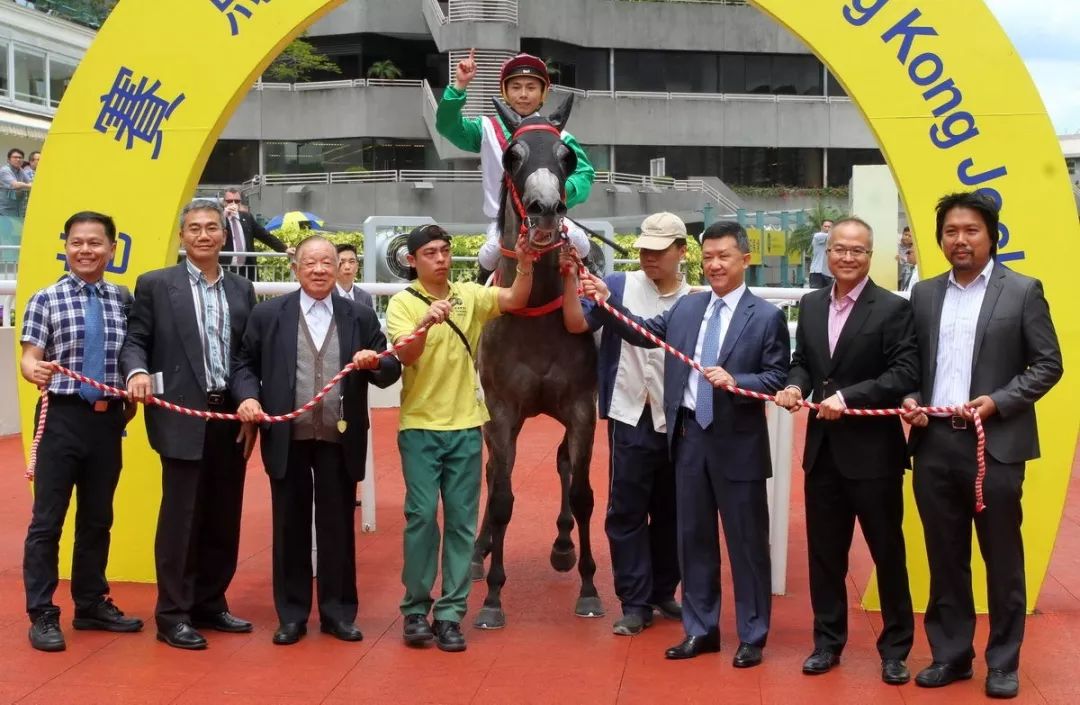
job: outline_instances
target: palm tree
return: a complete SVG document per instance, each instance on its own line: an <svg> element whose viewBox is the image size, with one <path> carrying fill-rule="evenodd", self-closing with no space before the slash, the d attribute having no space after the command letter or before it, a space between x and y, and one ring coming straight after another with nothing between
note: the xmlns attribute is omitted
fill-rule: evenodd
<svg viewBox="0 0 1080 705"><path fill-rule="evenodd" d="M822 223L826 220L837 221L841 216L840 211L833 207L828 207L819 201L815 208L809 211L806 223L792 231L788 241L789 252L807 252L810 248L813 235L821 230Z"/></svg>
<svg viewBox="0 0 1080 705"><path fill-rule="evenodd" d="M401 78L403 74L401 70L396 66L392 60L384 60L382 61L374 62L368 69L366 74L368 78L393 80Z"/></svg>

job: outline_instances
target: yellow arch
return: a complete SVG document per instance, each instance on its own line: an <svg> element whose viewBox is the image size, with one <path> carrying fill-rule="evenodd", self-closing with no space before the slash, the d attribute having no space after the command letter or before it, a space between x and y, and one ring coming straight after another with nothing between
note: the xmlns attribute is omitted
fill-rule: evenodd
<svg viewBox="0 0 1080 705"><path fill-rule="evenodd" d="M1065 350L1067 371L1077 359L1080 322L1060 314L1079 294L1060 254L1080 237L1061 153L1044 107L1020 59L982 0L919 3L912 0L856 0L826 4L792 0L757 0L752 3L794 32L828 65L853 97L878 139L897 180L917 234L920 260L927 275L946 266L928 234L933 232L932 205L940 194L966 186L989 188L1003 201L1003 220L1011 237L1001 248L1016 269L1043 279ZM175 0L167 4L123 0L115 9L77 71L50 131L48 164L38 177L27 223L17 296L20 312L31 292L55 280L62 273L60 233L64 218L76 210L91 208L112 213L131 244L122 243L113 280L132 285L137 273L167 264L176 253L175 214L190 194L221 129L256 77L291 39L343 0ZM1029 591L1033 605L1046 570L1062 510L1078 427L1065 401L1079 392L1077 378L1068 371L1062 383L1041 404L1043 458L1029 466L1025 496ZM142 422L135 421L125 444L125 467L118 496L110 574L113 579L153 580L153 521L159 497L158 460L146 447ZM116 86L124 88L123 68L130 69L134 92L151 90L162 102L161 141L128 131L116 138L123 125L98 122ZM912 510L907 525L915 604L925 604L927 584L921 529ZM19 392L25 420L30 418L36 393L24 384ZM865 601L874 606L872 588Z"/></svg>

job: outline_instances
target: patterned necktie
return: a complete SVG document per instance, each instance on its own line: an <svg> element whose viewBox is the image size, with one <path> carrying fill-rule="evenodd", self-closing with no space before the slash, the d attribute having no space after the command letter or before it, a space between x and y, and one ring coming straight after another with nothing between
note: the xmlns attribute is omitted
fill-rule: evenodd
<svg viewBox="0 0 1080 705"><path fill-rule="evenodd" d="M704 367L715 366L718 359L720 340L721 313L725 305L722 299L717 300L707 324L699 362ZM695 416L698 423L703 429L708 428L713 419L713 386L703 374L698 379Z"/></svg>
<svg viewBox="0 0 1080 705"><path fill-rule="evenodd" d="M95 286L88 284L85 288L88 295L84 310L84 343L81 373L85 376L100 382L104 382L105 374L105 338L103 306ZM80 383L80 396L88 402L93 403L103 398L103 392L86 383Z"/></svg>
<svg viewBox="0 0 1080 705"><path fill-rule="evenodd" d="M229 220L232 233L232 247L234 252L242 252L245 247L243 232L239 217L234 214ZM238 255L234 255L232 265L237 266L241 264L241 257Z"/></svg>

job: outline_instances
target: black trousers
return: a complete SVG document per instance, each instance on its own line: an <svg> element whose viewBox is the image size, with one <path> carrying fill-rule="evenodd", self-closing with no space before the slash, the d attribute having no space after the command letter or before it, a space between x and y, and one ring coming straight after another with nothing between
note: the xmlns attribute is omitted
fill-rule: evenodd
<svg viewBox="0 0 1080 705"><path fill-rule="evenodd" d="M905 543L902 529L903 509L903 474L880 478L854 479L842 476L835 463L827 440L817 455L817 461L805 477L805 500L811 601L814 614L814 646L841 653L848 638L846 581L848 572L848 560L856 518L861 528L877 570L883 627L876 644L881 658L906 659L913 643L914 621L906 564Z"/></svg>
<svg viewBox="0 0 1080 705"><path fill-rule="evenodd" d="M646 405L636 426L609 419L608 431L610 453L609 468L610 485L605 530L609 541L615 590L625 614L651 615L653 605L673 598L680 579L677 549L674 466L669 457L666 434L654 431L650 406Z"/></svg>
<svg viewBox="0 0 1080 705"><path fill-rule="evenodd" d="M290 442L285 478L271 480L273 523L273 586L276 611L282 623L306 623L311 610L312 600L311 522L313 496L315 507L315 526L317 545L317 583L319 614L322 622L354 622L358 607L355 567L355 543L354 528L356 483L346 471L342 445L334 443L311 440Z"/></svg>
<svg viewBox="0 0 1080 705"><path fill-rule="evenodd" d="M809 287L815 289L824 288L832 285L833 281L834 281L832 277L824 274L814 273L809 273Z"/></svg>
<svg viewBox="0 0 1080 705"><path fill-rule="evenodd" d="M76 611L92 607L110 592L106 574L113 514L113 498L122 465L121 439L125 423L122 404L118 399L109 403L106 411L97 412L79 396L50 395L46 424L39 446L34 482L34 497L32 515L25 542L23 568L27 611L32 621L44 613L60 611L52 599L58 583L59 541L73 490L77 499L71 579L71 589Z"/></svg>
<svg viewBox="0 0 1080 705"><path fill-rule="evenodd" d="M1024 632L1026 604L1021 498L1025 464L1003 464L986 455L987 469L984 485L985 510L976 515L974 504L974 483L976 475L976 438L973 430L953 430L947 420L932 419L915 454L914 487L916 502L925 531L930 577L930 593L924 624L934 661L966 667L974 658L973 640L976 622L972 586L971 561L972 524L978 537L980 551L986 565L990 631L985 654L988 668L1017 671Z"/></svg>
<svg viewBox="0 0 1080 705"><path fill-rule="evenodd" d="M211 616L228 610L225 593L236 571L246 465L242 445L235 441L241 429L238 422L209 420L206 426L201 460L193 461L162 457L162 495L155 544L158 596L155 614L159 629L167 629L181 622L190 623L192 618Z"/></svg>

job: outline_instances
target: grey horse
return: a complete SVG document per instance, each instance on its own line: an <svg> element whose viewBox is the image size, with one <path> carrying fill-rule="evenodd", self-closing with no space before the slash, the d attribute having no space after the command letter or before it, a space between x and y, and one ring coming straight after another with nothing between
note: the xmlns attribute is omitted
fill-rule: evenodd
<svg viewBox="0 0 1080 705"><path fill-rule="evenodd" d="M497 271L504 286L513 281L517 266L512 250L520 232L527 232L532 249L545 253L535 262L532 292L527 308L518 315L506 315L491 321L482 334L478 359L479 372L491 419L482 429L489 454L486 470L488 502L475 546L472 569L473 579L483 579L485 557L490 553L491 561L487 576L488 594L474 624L481 629L499 629L507 623L500 596L505 583L504 540L513 509L512 475L518 435L526 419L545 413L566 428L557 453L557 468L561 486L561 503L550 561L555 570L568 573L577 562L582 583L574 612L579 616L598 617L605 614L593 580L596 567L590 544L590 520L595 502L588 475L596 421L596 350L591 336L570 334L565 328L559 304L564 289L558 259L562 219L565 214L564 183L576 166L576 155L562 142L560 134L572 107L572 94L548 119L537 116L522 118L495 99L496 108L513 135L503 156L505 173L500 216L504 257ZM580 561L570 535L577 520Z"/></svg>

